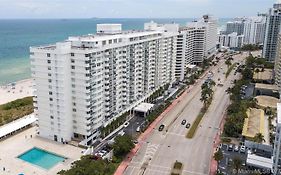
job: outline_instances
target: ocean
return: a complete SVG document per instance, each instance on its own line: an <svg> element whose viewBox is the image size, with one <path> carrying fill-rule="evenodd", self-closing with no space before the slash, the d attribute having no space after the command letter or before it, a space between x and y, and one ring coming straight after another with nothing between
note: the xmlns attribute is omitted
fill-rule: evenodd
<svg viewBox="0 0 281 175"><path fill-rule="evenodd" d="M94 18L90 19L22 19L0 20L0 85L24 79L30 78L31 76L29 57L29 46L36 46L53 43L67 39L70 36L82 35L96 32L96 24L101 23L121 23L123 30L138 29L143 29L143 24L146 22L154 21L158 23L169 23L174 22L183 25L195 19L196 18L176 19L145 19L137 18L139 19L116 18L112 19L106 18ZM219 19L219 25L222 26L230 19Z"/></svg>

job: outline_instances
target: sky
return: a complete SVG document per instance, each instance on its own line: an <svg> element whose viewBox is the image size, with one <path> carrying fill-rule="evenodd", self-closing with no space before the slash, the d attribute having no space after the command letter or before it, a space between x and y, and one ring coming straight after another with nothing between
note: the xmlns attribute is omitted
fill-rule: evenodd
<svg viewBox="0 0 281 175"><path fill-rule="evenodd" d="M94 17L105 18L188 18L199 17L203 14L211 14L220 18L251 16L255 15L259 12L264 13L278 0L0 0L0 19L21 18L90 18Z"/></svg>

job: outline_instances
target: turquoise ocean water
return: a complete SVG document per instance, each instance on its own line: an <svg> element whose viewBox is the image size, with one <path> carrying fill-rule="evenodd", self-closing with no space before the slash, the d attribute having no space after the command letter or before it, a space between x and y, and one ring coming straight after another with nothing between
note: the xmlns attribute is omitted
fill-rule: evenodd
<svg viewBox="0 0 281 175"><path fill-rule="evenodd" d="M193 18L179 19L140 19L142 18L134 19L106 19L94 18L92 19L47 19L41 20L27 19L15 20L17 19L9 20L0 20L0 84L4 84L28 78L30 78L29 47L34 46L48 44L67 39L68 36L88 34L96 32L96 24L101 23L121 23L123 26L123 30L136 29L143 29L143 24L152 20L158 23L168 23L175 22L183 25L193 20ZM230 19L219 19L220 26Z"/></svg>

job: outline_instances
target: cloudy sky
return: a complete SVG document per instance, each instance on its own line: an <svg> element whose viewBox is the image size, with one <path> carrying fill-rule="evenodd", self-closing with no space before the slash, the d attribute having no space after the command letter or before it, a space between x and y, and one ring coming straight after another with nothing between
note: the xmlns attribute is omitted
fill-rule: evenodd
<svg viewBox="0 0 281 175"><path fill-rule="evenodd" d="M151 17L168 18L166 17L175 18L182 18L197 17L207 13L215 15L217 17L225 17L250 16L254 15L258 12L266 12L276 0L0 0L0 18L76 18L87 18L96 17L117 18L121 17L130 18L147 18Z"/></svg>

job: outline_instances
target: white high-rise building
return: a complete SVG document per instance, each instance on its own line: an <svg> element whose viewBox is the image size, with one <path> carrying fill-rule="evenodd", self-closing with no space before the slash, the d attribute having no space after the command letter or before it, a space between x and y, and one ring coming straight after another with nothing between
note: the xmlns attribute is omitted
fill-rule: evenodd
<svg viewBox="0 0 281 175"><path fill-rule="evenodd" d="M197 21L187 23L187 26L181 27L177 24L159 24L152 22L145 24L145 29L155 31L163 31L171 33L177 34L176 49L175 72L175 77L180 80L183 80L185 75L186 67L189 64L198 64L202 63L204 59L206 59L215 54L216 50L217 38L218 37L217 32L217 27L218 23L217 19L213 17L205 14L202 18Z"/></svg>
<svg viewBox="0 0 281 175"><path fill-rule="evenodd" d="M274 175L280 174L281 164L281 103L277 103L277 110L276 129L276 133L274 142L273 159L273 169Z"/></svg>
<svg viewBox="0 0 281 175"><path fill-rule="evenodd" d="M278 35L278 39L276 54L275 60L274 71L275 79L275 83L278 87L280 95L281 93L281 34Z"/></svg>
<svg viewBox="0 0 281 175"><path fill-rule="evenodd" d="M269 9L269 13L267 14L266 23L266 28L264 40L263 53L262 52L263 57L270 61L274 62L275 57L276 55L277 43L278 35L281 29L280 27L281 21L281 3L279 2L275 4L272 6L274 7Z"/></svg>
<svg viewBox="0 0 281 175"><path fill-rule="evenodd" d="M191 22L185 26L180 28L177 41L177 51L176 68L175 70L176 74L176 78L183 80L186 70L186 66L189 64L199 64L203 62L203 60L208 58L215 54L216 50L217 36L218 38L217 31L217 20L213 17L205 14L202 18L197 21Z"/></svg>
<svg viewBox="0 0 281 175"><path fill-rule="evenodd" d="M237 33L237 35L243 35L244 29L244 19L238 19L234 21L231 21L227 22L226 26L226 30L224 34L227 35L233 33Z"/></svg>
<svg viewBox="0 0 281 175"><path fill-rule="evenodd" d="M220 46L222 46L232 48L239 48L243 45L244 35L238 35L237 33L233 32L233 33L226 35L222 35L224 34L219 35L219 39L218 39Z"/></svg>
<svg viewBox="0 0 281 175"><path fill-rule="evenodd" d="M251 17L247 18L244 23L244 33L243 31L244 37L244 44L263 44L264 40L265 31L266 21L266 17L262 15L258 15L260 16Z"/></svg>
<svg viewBox="0 0 281 175"><path fill-rule="evenodd" d="M121 24L101 24L97 26L97 34L84 36L70 37L66 41L57 43L53 45L34 47L30 47L30 54L32 73L36 90L34 99L35 111L38 116L39 128L39 136L60 142L69 141L73 139L81 140L83 144L88 145L100 135L99 129L103 126L105 122L131 109L132 105L140 102L162 86L175 80L175 42L177 37L177 33L162 31L154 31L150 30L142 31L122 31Z"/></svg>

